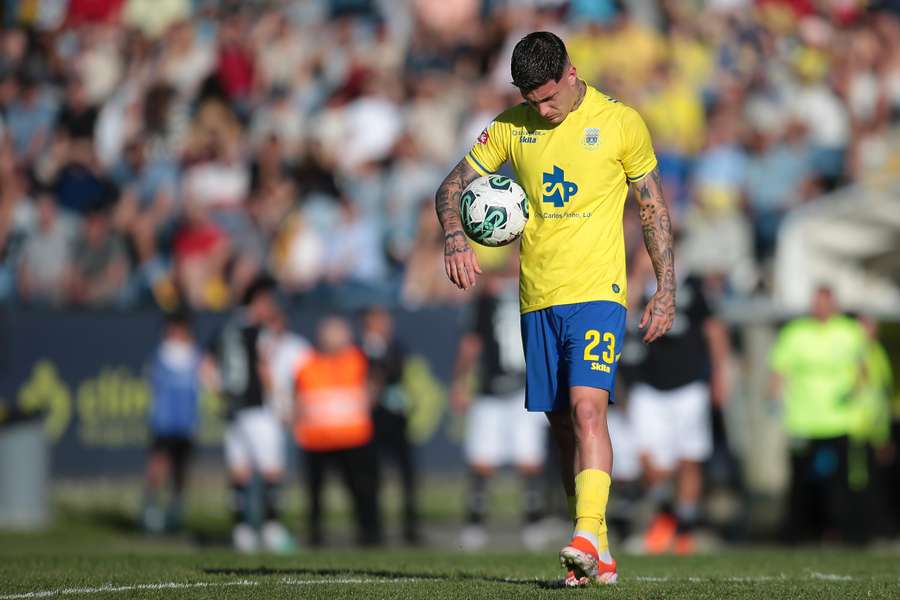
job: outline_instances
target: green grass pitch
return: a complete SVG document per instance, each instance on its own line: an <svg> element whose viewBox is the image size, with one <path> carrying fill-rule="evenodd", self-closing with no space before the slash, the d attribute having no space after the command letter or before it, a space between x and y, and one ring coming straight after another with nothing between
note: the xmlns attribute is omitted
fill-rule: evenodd
<svg viewBox="0 0 900 600"><path fill-rule="evenodd" d="M570 590L559 587L561 573L553 553L497 552L466 554L446 550L393 548L361 551L349 548L313 552L304 550L292 556L239 556L223 548L198 549L184 543L151 541L136 535L95 534L82 530L32 536L0 534L0 600L39 598L207 598L221 600L226 598L421 599L460 598L515 599L584 596L638 599L720 599L724 598L803 599L900 599L900 556L895 551L758 549L723 551L706 557L620 557L621 583L613 588Z"/></svg>
<svg viewBox="0 0 900 600"><path fill-rule="evenodd" d="M196 479L188 497L190 535L166 539L144 537L134 529L134 507L139 506L140 480L121 483L97 482L55 486L56 523L50 530L37 534L0 532L0 600L25 600L31 598L92 599L279 599L283 598L438 599L616 598L632 600L651 599L883 599L900 600L900 549L790 549L778 548L730 549L687 558L616 555L620 564L620 585L611 588L567 589L559 587L563 574L552 547L539 555L517 550L516 480L498 482L494 498L496 545L509 550L470 554L452 550L460 524L462 480L437 479L422 487L423 520L429 527L425 536L435 545L407 550L394 544L382 549L360 551L347 545L351 532L347 500L334 488L325 493L331 508L328 525L338 546L321 551L301 550L290 556L239 556L226 548L229 526L222 479ZM287 524L302 524L302 500L295 485L286 489ZM386 489L387 528L396 534L399 502L395 485Z"/></svg>

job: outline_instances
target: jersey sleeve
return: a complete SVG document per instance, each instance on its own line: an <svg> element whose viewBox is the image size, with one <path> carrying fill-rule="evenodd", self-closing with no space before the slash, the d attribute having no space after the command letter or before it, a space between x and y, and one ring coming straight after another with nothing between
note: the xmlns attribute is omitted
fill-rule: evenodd
<svg viewBox="0 0 900 600"><path fill-rule="evenodd" d="M510 124L502 121L497 118L483 130L470 151L466 156L466 160L475 171L483 176L496 172L509 157L510 138L511 132Z"/></svg>
<svg viewBox="0 0 900 600"><path fill-rule="evenodd" d="M625 106L623 111L622 120L622 142L620 160L629 182L636 181L642 178L656 167L657 161L653 148L650 134L644 121L637 111L630 107Z"/></svg>

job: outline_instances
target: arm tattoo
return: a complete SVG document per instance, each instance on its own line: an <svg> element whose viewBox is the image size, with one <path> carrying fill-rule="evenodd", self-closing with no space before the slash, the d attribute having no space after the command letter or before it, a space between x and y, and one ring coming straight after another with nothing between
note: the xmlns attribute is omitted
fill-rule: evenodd
<svg viewBox="0 0 900 600"><path fill-rule="evenodd" d="M460 197L466 186L478 177L477 173L463 158L446 177L437 190L435 204L437 215L445 234L445 240L462 233L461 222L459 212Z"/></svg>
<svg viewBox="0 0 900 600"><path fill-rule="evenodd" d="M657 167L651 173L632 185L637 199L645 246L650 257L657 277L659 295L663 298L665 306L656 308L669 308L669 304L674 306L676 285L675 280L673 243L669 213L663 196L661 179Z"/></svg>

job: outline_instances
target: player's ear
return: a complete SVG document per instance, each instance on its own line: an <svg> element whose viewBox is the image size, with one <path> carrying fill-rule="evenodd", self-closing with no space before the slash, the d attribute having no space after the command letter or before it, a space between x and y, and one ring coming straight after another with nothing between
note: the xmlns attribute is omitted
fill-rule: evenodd
<svg viewBox="0 0 900 600"><path fill-rule="evenodd" d="M565 74L567 81L570 85L574 85L577 81L577 70L575 66L569 63L566 69Z"/></svg>

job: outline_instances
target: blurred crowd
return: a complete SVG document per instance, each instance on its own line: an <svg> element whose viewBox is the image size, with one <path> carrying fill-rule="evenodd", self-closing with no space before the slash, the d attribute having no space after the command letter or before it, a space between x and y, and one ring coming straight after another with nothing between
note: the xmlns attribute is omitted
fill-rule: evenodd
<svg viewBox="0 0 900 600"><path fill-rule="evenodd" d="M361 304L379 302L412 306L458 302L462 296L443 278L441 237L431 202L440 179L496 113L520 99L508 81L512 45L527 31L546 28L564 37L581 77L640 109L651 129L687 265L705 274L724 274L723 293L745 295L766 291L767 271L780 223L790 210L885 163L892 155L885 136L900 113L900 22L897 2L786 0L629 1L600 0L330 0L235 2L227 0L6 0L0 19L0 298L35 305L130 306L154 303L169 308L182 296L196 310L230 308L259 271L272 272L283 290L297 296Z"/></svg>

